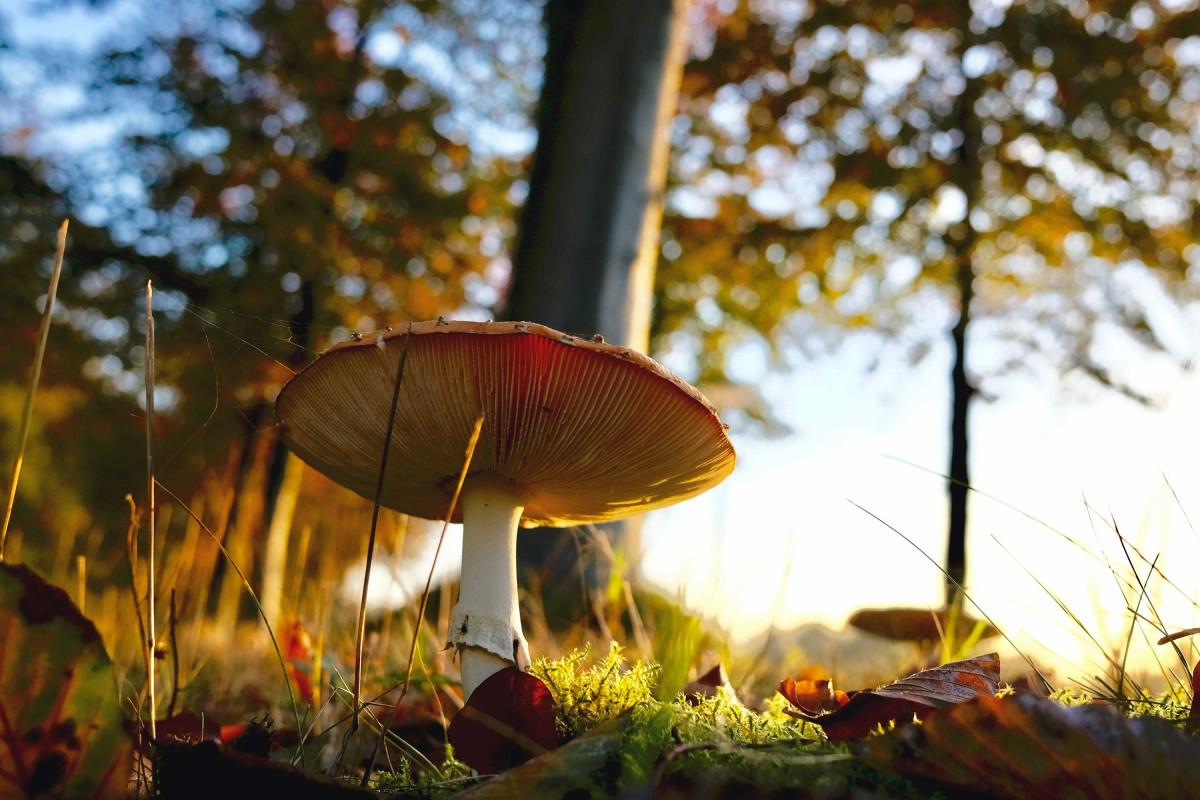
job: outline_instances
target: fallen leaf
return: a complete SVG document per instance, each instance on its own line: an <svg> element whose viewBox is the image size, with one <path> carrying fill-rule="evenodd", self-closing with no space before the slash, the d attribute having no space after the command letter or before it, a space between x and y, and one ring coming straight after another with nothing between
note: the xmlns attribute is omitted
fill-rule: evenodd
<svg viewBox="0 0 1200 800"><path fill-rule="evenodd" d="M856 754L868 764L908 776L934 780L949 786L994 797L1028 800L1114 800L1137 797L1141 800L1200 800L1200 781L1196 781L1196 765L1200 763L1200 743L1170 723L1155 718L1126 718L1111 707L1094 704L1068 708L1054 701L1026 695L1015 695L1003 698L979 697L915 726L909 726L856 745Z"/></svg>
<svg viewBox="0 0 1200 800"><path fill-rule="evenodd" d="M23 565L0 564L0 798L56 797L65 799L123 797L132 763L132 741L125 733L112 665L94 624L79 611L64 591L49 584Z"/></svg>
<svg viewBox="0 0 1200 800"><path fill-rule="evenodd" d="M778 690L793 706L810 715L827 714L838 709L847 703L849 699L847 693L833 689L832 679L798 679L785 678L780 684Z"/></svg>
<svg viewBox="0 0 1200 800"><path fill-rule="evenodd" d="M529 761L455 796L456 800L545 800L572 797L592 797L595 790L591 777L612 763L623 742L623 734L629 724L629 716L625 715L596 728L552 751Z"/></svg>
<svg viewBox="0 0 1200 800"><path fill-rule="evenodd" d="M826 669L818 665L808 665L800 669L795 679L798 680L830 680L833 678Z"/></svg>
<svg viewBox="0 0 1200 800"><path fill-rule="evenodd" d="M683 692L688 702L693 703L697 702L699 698L719 695L724 689L730 697L736 696L726 672L722 664L718 664L684 687Z"/></svg>
<svg viewBox="0 0 1200 800"><path fill-rule="evenodd" d="M495 673L477 687L465 705L454 717L449 727L448 735L458 757L482 774L499 773L558 747L554 703L548 687L539 679L513 666Z"/></svg>
<svg viewBox="0 0 1200 800"><path fill-rule="evenodd" d="M999 687L999 663L997 654L993 653L921 671L878 689L849 693L848 700L834 711L819 715L788 710L789 715L820 725L831 740L842 741L864 737L879 726L894 720L897 724L911 722L914 715L926 716L975 697L994 695Z"/></svg>
<svg viewBox="0 0 1200 800"><path fill-rule="evenodd" d="M384 795L323 775L307 773L291 766L246 753L224 748L211 740L196 744L171 743L161 747L157 775L159 796L173 800L210 800L214 798L287 798L291 800L380 800ZM126 794L115 794L111 797L124 797Z"/></svg>

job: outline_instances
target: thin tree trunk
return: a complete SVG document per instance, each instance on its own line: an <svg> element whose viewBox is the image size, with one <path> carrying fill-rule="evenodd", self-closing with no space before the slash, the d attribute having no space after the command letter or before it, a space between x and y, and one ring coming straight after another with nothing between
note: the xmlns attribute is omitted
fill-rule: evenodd
<svg viewBox="0 0 1200 800"><path fill-rule="evenodd" d="M945 593L945 604L949 605L956 601L959 586L964 585L966 577L966 537L969 477L968 452L969 448L968 423L971 398L975 391L966 373L966 335L970 319L970 304L973 297L974 271L971 264L971 249L963 249L958 256L958 281L961 309L952 333L955 350L955 358L951 376L953 393L951 429L951 447L948 491L950 500L948 541L945 567L947 575Z"/></svg>
<svg viewBox="0 0 1200 800"><path fill-rule="evenodd" d="M959 315L952 332L955 354L951 375L952 385L951 445L948 490L950 504L946 560L945 603L951 606L958 598L958 588L966 583L966 539L970 477L969 468L969 414L971 401L976 391L967 373L967 334L971 318L971 306L974 295L976 233L970 222L970 214L976 199L980 167L981 132L974 107L979 95L980 80L964 75L965 85L957 104L959 127L963 134L952 178L965 197L965 218L951 233L956 261L956 280L959 296ZM960 25L963 37L959 59L961 65L965 53L976 41L969 24L971 14L968 6L964 5L965 13Z"/></svg>

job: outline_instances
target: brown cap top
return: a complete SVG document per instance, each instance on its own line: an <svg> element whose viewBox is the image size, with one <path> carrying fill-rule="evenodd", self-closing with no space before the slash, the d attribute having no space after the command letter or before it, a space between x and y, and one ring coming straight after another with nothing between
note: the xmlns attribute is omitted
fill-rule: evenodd
<svg viewBox="0 0 1200 800"><path fill-rule="evenodd" d="M481 413L486 417L468 476L495 476L510 482L525 498L523 525L563 526L616 519L671 504L704 492L727 477L735 465L735 451L715 410L697 390L650 358L627 348L570 336L537 324L516 322L448 322L440 320L413 324L382 496L382 505L416 516L434 519L444 517L474 422ZM275 404L284 442L306 463L365 497L374 499L397 369L408 326L392 331L367 334L331 348L285 385Z"/></svg>
<svg viewBox="0 0 1200 800"><path fill-rule="evenodd" d="M944 608L935 610L918 608L862 609L850 617L849 624L856 629L892 640L912 642L934 642L939 640L953 620L958 634L964 636L971 634L979 621L963 612ZM988 639L999 635L999 631L990 624L986 622L979 639Z"/></svg>

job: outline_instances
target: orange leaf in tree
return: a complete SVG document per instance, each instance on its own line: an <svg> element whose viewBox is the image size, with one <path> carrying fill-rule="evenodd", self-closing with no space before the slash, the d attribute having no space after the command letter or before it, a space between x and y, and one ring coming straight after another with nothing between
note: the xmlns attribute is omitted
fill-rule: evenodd
<svg viewBox="0 0 1200 800"><path fill-rule="evenodd" d="M83 616L64 591L48 584L25 565L0 564L0 798L104 798L125 796L132 760L132 742L123 729L121 710L111 663L94 624Z"/></svg>
<svg viewBox="0 0 1200 800"><path fill-rule="evenodd" d="M981 697L962 704L918 726L910 726L856 745L856 755L869 764L908 776L929 779L969 793L1015 800L1054 800L1074 798L1093 800L1200 800L1200 783L1195 772L1200 761L1200 743L1167 721L1153 718L1127 718L1108 705L1065 707L1055 701L1026 695L1013 695L1005 698Z"/></svg>
<svg viewBox="0 0 1200 800"><path fill-rule="evenodd" d="M850 693L846 702L827 714L804 713L803 706L792 701L801 711L787 711L793 716L820 725L831 740L842 741L864 737L879 726L894 720L897 724L911 722L914 715L924 717L978 696L991 696L998 692L1000 667L997 654L993 653L924 670L881 688ZM797 689L797 699L813 699ZM832 692L832 685L818 691L815 681L813 691ZM782 684L780 690L787 697Z"/></svg>

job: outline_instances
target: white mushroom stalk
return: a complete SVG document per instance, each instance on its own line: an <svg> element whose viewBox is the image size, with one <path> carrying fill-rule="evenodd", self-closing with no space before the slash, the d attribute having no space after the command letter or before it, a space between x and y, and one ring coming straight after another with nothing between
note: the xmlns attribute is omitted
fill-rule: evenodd
<svg viewBox="0 0 1200 800"><path fill-rule="evenodd" d="M493 674L515 663L524 670L530 663L527 644L521 628L516 579L516 537L525 503L513 484L501 479L474 477L464 485L461 501L463 517L463 551L459 600L452 613L449 644L460 653L463 696L467 700L481 683Z"/></svg>
<svg viewBox="0 0 1200 800"><path fill-rule="evenodd" d="M737 455L716 410L699 391L651 359L628 348L566 334L533 323L448 321L440 319L364 335L336 345L288 382L275 402L282 438L297 455L320 472L370 500L417 517L437 520L446 514L447 486L456 486L462 471L464 423L483 414L485 421L453 519L465 522L460 598L453 615L449 643L460 652L464 693L468 698L484 680L507 666L528 667L529 659L517 603L515 548L519 525L562 527L619 519L691 498L720 483L733 470ZM381 488L379 452L389 429L394 450ZM397 390L395 378L401 357L406 359L404 378Z"/></svg>

